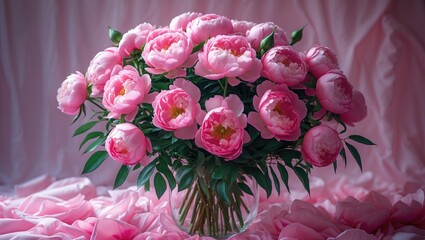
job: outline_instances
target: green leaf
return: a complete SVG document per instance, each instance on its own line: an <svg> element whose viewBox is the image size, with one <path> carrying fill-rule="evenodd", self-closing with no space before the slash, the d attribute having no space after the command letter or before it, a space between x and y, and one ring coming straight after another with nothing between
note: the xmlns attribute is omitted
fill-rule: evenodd
<svg viewBox="0 0 425 240"><path fill-rule="evenodd" d="M291 39L292 39L290 44L291 46L298 42L302 39L303 34L303 30L305 26L301 27L303 28L298 29L291 34Z"/></svg>
<svg viewBox="0 0 425 240"><path fill-rule="evenodd" d="M83 140L80 145L79 148L80 151L82 147L87 141L88 141L95 138L102 137L104 136L104 133L102 132L95 131L97 132L92 132L88 134L87 135Z"/></svg>
<svg viewBox="0 0 425 240"><path fill-rule="evenodd" d="M138 177L137 182L137 186L138 188L145 184L147 182L148 182L155 168L156 163L157 162L153 161L145 167L143 168Z"/></svg>
<svg viewBox="0 0 425 240"><path fill-rule="evenodd" d="M310 191L308 175L302 168L298 167L294 167L293 169L295 173L300 180L304 187L310 196Z"/></svg>
<svg viewBox="0 0 425 240"><path fill-rule="evenodd" d="M293 159L300 159L301 157L301 152L296 150L288 149L284 149L280 155L287 165L291 163Z"/></svg>
<svg viewBox="0 0 425 240"><path fill-rule="evenodd" d="M166 189L166 183L162 175L158 172L155 174L154 181L154 185L155 189L158 199L160 199L164 193Z"/></svg>
<svg viewBox="0 0 425 240"><path fill-rule="evenodd" d="M231 167L227 164L224 164L215 169L212 175L212 178L215 179L222 179L227 176L229 176L229 175L231 171Z"/></svg>
<svg viewBox="0 0 425 240"><path fill-rule="evenodd" d="M238 185L241 190L246 193L252 196L253 196L253 194L250 188L249 187L249 186L242 182L239 182Z"/></svg>
<svg viewBox="0 0 425 240"><path fill-rule="evenodd" d="M73 137L74 137L88 131L89 130L99 122L97 121L90 121L92 122L88 122L82 125L76 129L73 135Z"/></svg>
<svg viewBox="0 0 425 240"><path fill-rule="evenodd" d="M345 143L351 154L355 160L359 167L362 173L362 164L360 155L356 148L352 145L346 142Z"/></svg>
<svg viewBox="0 0 425 240"><path fill-rule="evenodd" d="M346 168L347 163L347 159L345 149L346 148L342 147L340 154L344 161L345 165Z"/></svg>
<svg viewBox="0 0 425 240"><path fill-rule="evenodd" d="M261 56L265 54L268 50L274 47L274 39L275 29L273 29L273 31L267 36L261 40L260 46L260 50Z"/></svg>
<svg viewBox="0 0 425 240"><path fill-rule="evenodd" d="M228 191L228 187L226 181L219 181L217 185L217 193L219 197L227 203L230 204L230 199Z"/></svg>
<svg viewBox="0 0 425 240"><path fill-rule="evenodd" d="M183 175L178 183L178 192L179 192L187 188L192 184L194 177L194 173L191 168L190 172L189 170L185 175Z"/></svg>
<svg viewBox="0 0 425 240"><path fill-rule="evenodd" d="M192 51L192 54L198 52L200 50L201 50L205 43L205 41L202 41L202 42L195 46Z"/></svg>
<svg viewBox="0 0 425 240"><path fill-rule="evenodd" d="M97 147L104 143L105 139L106 141L107 136L103 136L105 137L101 137L91 143L83 153L84 154L92 151Z"/></svg>
<svg viewBox="0 0 425 240"><path fill-rule="evenodd" d="M258 169L256 168L248 168L247 171L250 174L254 177L257 182L266 192L268 197L270 196L272 191L271 190L271 186L268 185L265 175Z"/></svg>
<svg viewBox="0 0 425 240"><path fill-rule="evenodd" d="M116 44L119 44L120 40L121 42L122 37L122 33L114 29L109 26L108 25L109 33L109 37L112 42Z"/></svg>
<svg viewBox="0 0 425 240"><path fill-rule="evenodd" d="M350 139L359 143L361 143L367 145L377 145L368 139L362 136L358 135L352 135L348 137Z"/></svg>
<svg viewBox="0 0 425 240"><path fill-rule="evenodd" d="M87 161L83 169L82 175L83 174L88 173L93 171L97 169L109 155L108 154L106 151L98 151L93 154L90 157Z"/></svg>
<svg viewBox="0 0 425 240"><path fill-rule="evenodd" d="M85 106L86 105L82 104L79 109L79 112L77 116L75 116L71 124L71 125L75 123L81 116L83 113L85 117L86 113L85 110Z"/></svg>
<svg viewBox="0 0 425 240"><path fill-rule="evenodd" d="M156 169L164 175L167 179L169 186L171 189L171 190L175 188L176 184L175 178L174 177L171 171L168 167L168 165L164 162L160 161L156 166Z"/></svg>
<svg viewBox="0 0 425 240"><path fill-rule="evenodd" d="M273 180L275 185L275 188L278 194L279 197L280 195L280 184L279 179L278 179L276 174L273 169L271 165L270 164L269 168L272 175Z"/></svg>
<svg viewBox="0 0 425 240"><path fill-rule="evenodd" d="M115 189L122 185L125 181L127 178L131 168L131 166L123 165L122 165L117 174L117 175L115 179L114 186L113 188Z"/></svg>
<svg viewBox="0 0 425 240"><path fill-rule="evenodd" d="M283 181L288 192L289 194L290 192L290 190L288 182L289 178L288 172L287 171L285 167L280 163L277 164L277 165L281 178Z"/></svg>
<svg viewBox="0 0 425 240"><path fill-rule="evenodd" d="M177 182L179 183L184 175L185 175L189 172L192 171L192 167L191 167L187 165L183 166L181 166L176 172L176 177L175 177Z"/></svg>
<svg viewBox="0 0 425 240"><path fill-rule="evenodd" d="M136 170L142 166L140 165L142 164L138 163L133 167L133 171Z"/></svg>

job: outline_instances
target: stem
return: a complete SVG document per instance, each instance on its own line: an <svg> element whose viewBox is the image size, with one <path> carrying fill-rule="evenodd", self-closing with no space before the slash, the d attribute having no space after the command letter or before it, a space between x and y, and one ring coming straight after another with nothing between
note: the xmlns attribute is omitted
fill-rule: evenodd
<svg viewBox="0 0 425 240"><path fill-rule="evenodd" d="M226 97L227 93L228 84L228 80L226 77L225 82L223 97Z"/></svg>
<svg viewBox="0 0 425 240"><path fill-rule="evenodd" d="M189 201L186 206L179 220L180 224L184 224L183 223L186 218L186 217L191 205L192 205L193 200L196 194L196 193L195 189L194 189L190 198L189 197Z"/></svg>
<svg viewBox="0 0 425 240"><path fill-rule="evenodd" d="M95 102L93 98L87 98L87 100L99 108L104 111L106 111L106 109Z"/></svg>

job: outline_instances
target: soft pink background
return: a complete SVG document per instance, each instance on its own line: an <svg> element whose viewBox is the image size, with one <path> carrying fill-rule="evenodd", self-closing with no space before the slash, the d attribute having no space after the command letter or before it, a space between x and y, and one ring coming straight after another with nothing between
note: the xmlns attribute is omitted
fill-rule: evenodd
<svg viewBox="0 0 425 240"><path fill-rule="evenodd" d="M303 41L295 46L300 50L307 50L315 43L330 47L337 53L341 67L356 88L365 94L369 116L349 134L363 134L379 145L372 147L359 147L363 160L364 172L371 172L376 180L400 186L408 181L425 183L425 106L425 32L422 27L425 22L425 1L277 1L267 0L199 1L193 0L173 1L0 1L0 185L10 186L44 174L62 178L79 175L88 156L82 156L78 149L81 137L71 138L76 126L70 126L73 117L64 115L57 109L56 91L66 76L78 70L84 73L93 55L111 45L107 33L108 25L125 32L142 22L149 22L158 26L166 26L175 15L189 11L220 14L235 19L259 22L272 21L285 29L288 35L294 30L305 25ZM361 174L351 157L345 170L341 161L336 176L331 168L315 169L312 174L328 180L346 175L354 180L368 173ZM108 160L98 171L87 176L96 184L111 184L120 165Z"/></svg>

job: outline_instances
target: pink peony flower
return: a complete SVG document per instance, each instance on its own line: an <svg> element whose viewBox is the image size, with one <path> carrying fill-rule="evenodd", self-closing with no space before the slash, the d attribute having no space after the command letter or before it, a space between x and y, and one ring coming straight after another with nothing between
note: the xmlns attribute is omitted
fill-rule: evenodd
<svg viewBox="0 0 425 240"><path fill-rule="evenodd" d="M233 28L231 20L226 17L213 14L205 14L194 19L187 24L186 31L194 44L194 46L212 37L219 35L224 35L233 33Z"/></svg>
<svg viewBox="0 0 425 240"><path fill-rule="evenodd" d="M252 28L252 27L256 25L256 24L252 22L245 21L233 20L233 19L231 20L233 27L233 32L234 34L238 34L244 36L246 36L248 30Z"/></svg>
<svg viewBox="0 0 425 240"><path fill-rule="evenodd" d="M241 154L243 143L249 142L250 138L248 134L244 129L247 124L246 115L242 113L244 108L242 102L237 95L232 94L223 99L223 97L218 95L206 101L205 105L208 112L202 121L200 129L196 132L195 142L198 147L203 148L214 155L225 158L225 160L232 160L236 158Z"/></svg>
<svg viewBox="0 0 425 240"><path fill-rule="evenodd" d="M126 33L123 36L119 44L118 49L119 52L122 58L130 56L131 52L136 49L141 50L141 47L146 43L146 39L148 35L154 28L151 24L147 23L144 23L140 24L136 27L130 30Z"/></svg>
<svg viewBox="0 0 425 240"><path fill-rule="evenodd" d="M284 84L277 85L265 80L265 82L257 86L257 96L254 97L253 101L254 107L257 112L250 112L248 115L248 122L258 130L261 134L262 138L266 139L275 138L279 140L293 141L298 139L301 134L300 124L307 114L307 110L302 100L298 99L298 96L290 90Z"/></svg>
<svg viewBox="0 0 425 240"><path fill-rule="evenodd" d="M342 114L341 115L341 119L348 125L353 126L355 122L358 122L364 119L367 115L367 108L366 104L365 99L362 93L356 90L353 91L352 101L352 105L350 110Z"/></svg>
<svg viewBox="0 0 425 240"><path fill-rule="evenodd" d="M140 76L137 70L129 65L124 67L124 69L118 68L115 69L119 72L115 75L106 83L102 101L104 107L110 111L108 117L118 119L124 113L127 121L132 121L137 113L139 104L143 102L145 97L151 89L151 80L149 75L147 74Z"/></svg>
<svg viewBox="0 0 425 240"><path fill-rule="evenodd" d="M150 140L146 138L142 131L131 123L123 123L117 125L109 134L107 138L105 143L105 147L110 156L115 160L123 164L128 165L134 165L140 162L142 166L146 166L149 163L150 159L146 156L146 152L152 153L152 148Z"/></svg>
<svg viewBox="0 0 425 240"><path fill-rule="evenodd" d="M329 48L321 46L315 46L308 51L305 59L311 73L317 78L319 78L325 74L330 70L339 69L339 66L338 61L336 56Z"/></svg>
<svg viewBox="0 0 425 240"><path fill-rule="evenodd" d="M99 96L103 93L104 87L106 83L110 78L114 68L118 65L118 66L122 66L122 60L120 55L118 52L118 48L114 47L110 47L105 50L98 53L95 56L91 61L87 71L86 76L88 83L93 85L92 90L91 96Z"/></svg>
<svg viewBox="0 0 425 240"><path fill-rule="evenodd" d="M274 46L290 45L289 44L287 40L286 35L286 34L283 29L271 22L267 22L265 23L261 23L254 26L249 30L247 32L246 37L248 41L252 46L254 49L259 50L260 45L262 40L269 35L275 30L274 39Z"/></svg>
<svg viewBox="0 0 425 240"><path fill-rule="evenodd" d="M204 51L199 53L199 61L195 66L195 73L208 79L215 80L225 77L228 77L231 84L236 85L239 81L235 78L238 77L247 82L253 82L260 77L261 65L260 60L256 58L256 54L244 37L239 35L227 36L222 35L211 38L204 46Z"/></svg>
<svg viewBox="0 0 425 240"><path fill-rule="evenodd" d="M184 32L180 31L175 31L168 29L158 29L151 32L148 36L147 42L142 53L142 56L148 66L145 70L152 74L162 74L167 73L166 77L170 78L183 77L187 74L182 67L189 58L193 49L192 41L188 38Z"/></svg>
<svg viewBox="0 0 425 240"><path fill-rule="evenodd" d="M340 140L338 132L330 127L325 125L320 125L312 128L305 134L302 144L301 152L304 160L317 167L323 167L329 165L335 161L342 148L342 141Z"/></svg>
<svg viewBox="0 0 425 240"><path fill-rule="evenodd" d="M187 12L177 16L172 19L169 25L169 28L173 30L179 30L186 31L186 28L189 23L190 22L196 18L201 16L203 15L202 13L192 12Z"/></svg>
<svg viewBox="0 0 425 240"><path fill-rule="evenodd" d="M86 80L83 75L77 71L76 74L72 74L67 77L62 83L60 88L58 89L57 94L58 108L64 113L70 115L74 115L78 113L81 105L85 102L87 93L87 85Z"/></svg>
<svg viewBox="0 0 425 240"><path fill-rule="evenodd" d="M168 131L174 131L175 137L182 139L194 139L197 129L196 117L202 112L199 103L201 93L198 87L197 87L190 81L183 79L176 79L170 87L170 90L162 90L156 97L152 104L154 110L153 123L155 126Z"/></svg>
<svg viewBox="0 0 425 240"><path fill-rule="evenodd" d="M278 46L271 49L264 54L261 60L263 66L261 74L272 81L280 83L284 83L290 86L294 86L302 82L305 78L308 70L306 65L303 59L298 52L294 50L288 46Z"/></svg>
<svg viewBox="0 0 425 240"><path fill-rule="evenodd" d="M316 94L319 101L322 106L327 110L334 113L341 114L346 112L350 110L352 106L353 87L347 79L345 75L339 70L331 70L318 79L316 85Z"/></svg>

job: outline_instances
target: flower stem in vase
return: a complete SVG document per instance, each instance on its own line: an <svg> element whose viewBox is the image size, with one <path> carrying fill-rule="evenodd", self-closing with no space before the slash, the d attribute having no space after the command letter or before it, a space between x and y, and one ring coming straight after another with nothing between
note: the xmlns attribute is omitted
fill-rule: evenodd
<svg viewBox="0 0 425 240"><path fill-rule="evenodd" d="M257 205L251 210L247 205L244 199L248 196L244 196L242 191L235 187L229 188L229 198L230 202L226 201L219 196L216 191L204 177L196 177L191 186L187 189L180 206L176 212L179 225L191 235L197 234L202 235L206 235L214 237L226 237L244 230L251 221L245 218L252 213L257 211ZM249 194L248 198L257 198L257 196L250 196Z"/></svg>

